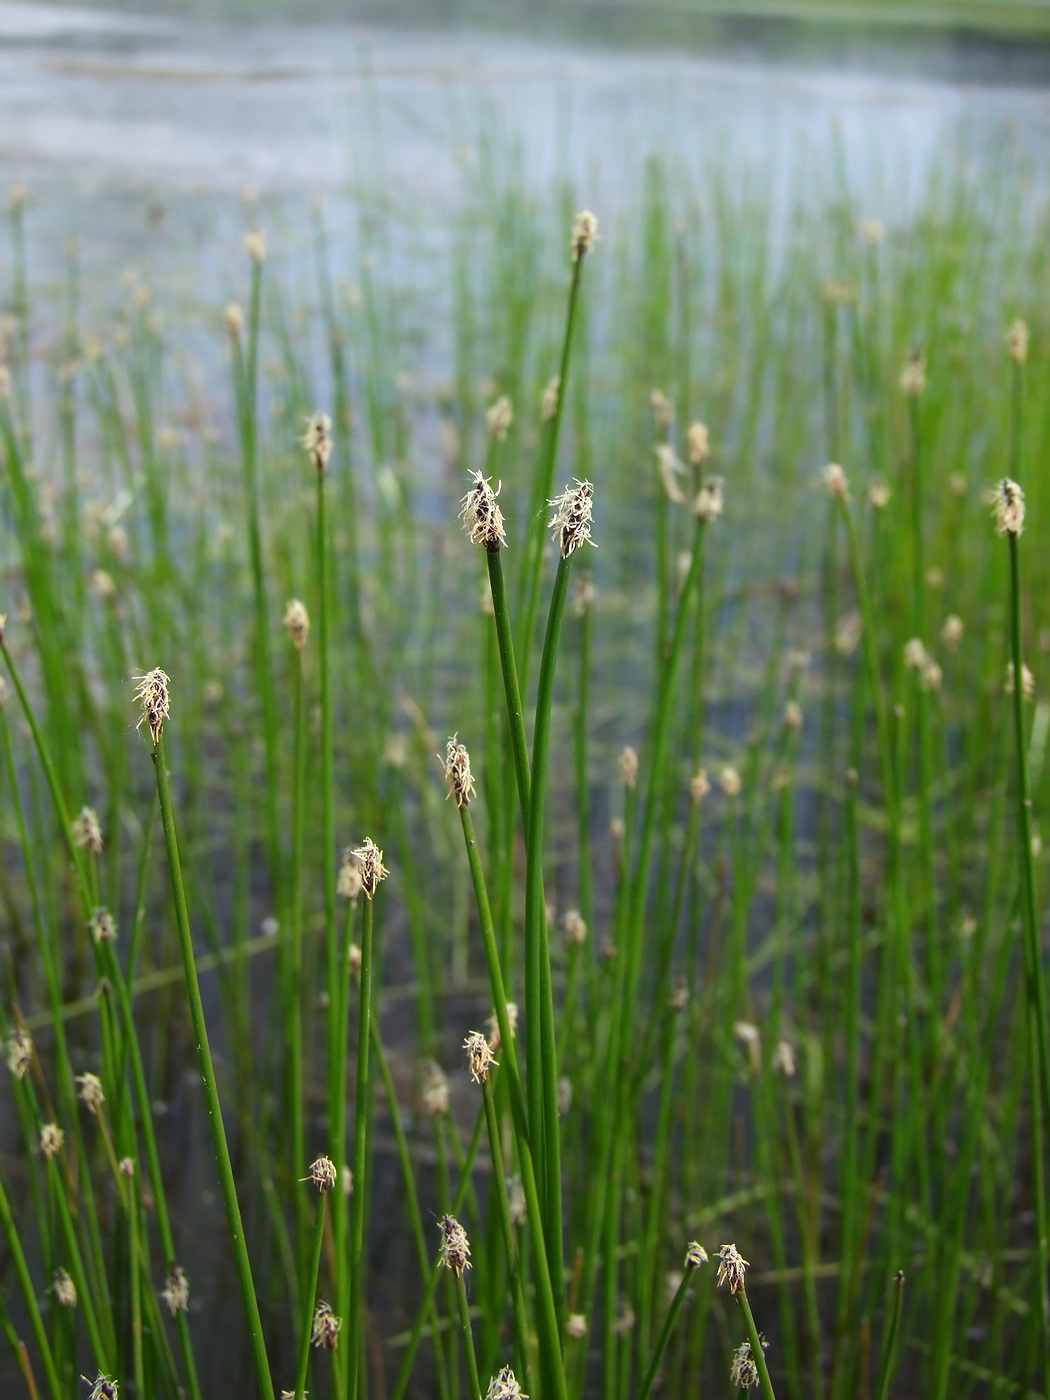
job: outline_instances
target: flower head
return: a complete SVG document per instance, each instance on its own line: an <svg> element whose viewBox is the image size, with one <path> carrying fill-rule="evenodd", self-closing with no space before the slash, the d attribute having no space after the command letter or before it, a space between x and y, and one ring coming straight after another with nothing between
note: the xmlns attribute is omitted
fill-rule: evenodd
<svg viewBox="0 0 1050 1400"><path fill-rule="evenodd" d="M502 483L494 490L489 482L480 471L473 472L473 487L462 499L460 515L472 543L483 546L493 554L506 545L506 539L503 516L496 499L499 494Z"/></svg>
<svg viewBox="0 0 1050 1400"><path fill-rule="evenodd" d="M560 547L562 558L567 559L584 543L593 543L590 536L590 529L593 507L593 488L590 482L576 480L575 484L549 503L556 510L548 525Z"/></svg>
<svg viewBox="0 0 1050 1400"><path fill-rule="evenodd" d="M98 1372L95 1380L92 1384L92 1388L88 1400L118 1400L119 1387L117 1380L107 1378L102 1372Z"/></svg>
<svg viewBox="0 0 1050 1400"><path fill-rule="evenodd" d="M351 848L346 848L337 878L337 896L349 900L355 900L363 889L363 882L362 865L356 852Z"/></svg>
<svg viewBox="0 0 1050 1400"><path fill-rule="evenodd" d="M845 502L849 500L848 480L845 472L841 466L835 463L830 463L824 468L823 477L826 490L831 498Z"/></svg>
<svg viewBox="0 0 1050 1400"><path fill-rule="evenodd" d="M490 405L485 414L487 431L490 438L495 441L501 442L505 441L514 416L512 400L506 395L501 395Z"/></svg>
<svg viewBox="0 0 1050 1400"><path fill-rule="evenodd" d="M454 1272L459 1277L470 1268L470 1248L468 1238L462 1225L451 1215L446 1215L439 1221L442 1237L439 1258L440 1263Z"/></svg>
<svg viewBox="0 0 1050 1400"><path fill-rule="evenodd" d="M185 1274L181 1267L173 1264L167 1276L166 1287L158 1295L168 1308L173 1318L179 1311L188 1312L189 1300L189 1285Z"/></svg>
<svg viewBox="0 0 1050 1400"><path fill-rule="evenodd" d="M502 1368L491 1380L484 1400L528 1400L527 1396L522 1392L512 1369L508 1366Z"/></svg>
<svg viewBox="0 0 1050 1400"><path fill-rule="evenodd" d="M329 1157L321 1155L310 1166L308 1177L301 1180L312 1182L323 1193L333 1188L337 1179L337 1173L335 1165Z"/></svg>
<svg viewBox="0 0 1050 1400"><path fill-rule="evenodd" d="M759 1372L752 1353L750 1341L745 1341L734 1351L730 1372L730 1383L739 1389L746 1390L757 1386L759 1382Z"/></svg>
<svg viewBox="0 0 1050 1400"><path fill-rule="evenodd" d="M76 1082L79 1086L78 1096L92 1114L97 1115L100 1108L105 1099L100 1079L89 1071L76 1077Z"/></svg>
<svg viewBox="0 0 1050 1400"><path fill-rule="evenodd" d="M693 514L707 526L719 518L725 508L725 496L722 490L722 478L718 476L709 476L697 493L693 505Z"/></svg>
<svg viewBox="0 0 1050 1400"><path fill-rule="evenodd" d="M75 1284L68 1272L60 1267L55 1270L50 1288L54 1292L56 1301L63 1307L72 1308L77 1306L78 1296Z"/></svg>
<svg viewBox="0 0 1050 1400"><path fill-rule="evenodd" d="M330 1305L323 1299L318 1302L314 1312L311 1331L311 1345L316 1348L323 1348L333 1351L337 1348L339 1334L342 1324L342 1319L336 1316Z"/></svg>
<svg viewBox="0 0 1050 1400"><path fill-rule="evenodd" d="M689 462L695 466L699 466L710 453L710 439L708 427L701 421L695 419L688 427L686 435L686 451Z"/></svg>
<svg viewBox="0 0 1050 1400"><path fill-rule="evenodd" d="M716 1287L728 1286L730 1292L735 1294L745 1292L744 1274L749 1262L742 1257L733 1243L723 1245L719 1251L719 1266L716 1282Z"/></svg>
<svg viewBox="0 0 1050 1400"><path fill-rule="evenodd" d="M332 452L331 419L327 414L317 412L307 418L302 444L312 465L319 474L326 470Z"/></svg>
<svg viewBox="0 0 1050 1400"><path fill-rule="evenodd" d="M1018 318L1008 327L1006 334L1006 342L1009 355L1017 365L1024 365L1027 359L1030 339L1028 324L1022 319Z"/></svg>
<svg viewBox="0 0 1050 1400"><path fill-rule="evenodd" d="M160 667L155 669L139 677L135 698L139 704L142 712L136 728L140 728L144 722L148 724L153 744L158 744L162 736L164 724L169 714L169 677Z"/></svg>
<svg viewBox="0 0 1050 1400"><path fill-rule="evenodd" d="M24 1078L32 1062L33 1042L29 1030L19 1025L9 1037L6 1043L6 1064L13 1077L20 1080Z"/></svg>
<svg viewBox="0 0 1050 1400"><path fill-rule="evenodd" d="M94 854L100 854L103 849L103 837L98 817L93 808L85 805L71 823L71 836L75 847L88 850Z"/></svg>
<svg viewBox="0 0 1050 1400"><path fill-rule="evenodd" d="M596 216L589 211L585 210L578 213L573 229L571 245L573 262L578 261L591 251L598 236L598 221Z"/></svg>
<svg viewBox="0 0 1050 1400"><path fill-rule="evenodd" d="M40 1150L46 1159L52 1159L61 1149L64 1142L64 1131L54 1123L48 1123L42 1127L39 1138Z"/></svg>
<svg viewBox="0 0 1050 1400"><path fill-rule="evenodd" d="M420 1102L424 1113L435 1118L449 1113L449 1090L447 1078L437 1063L431 1058L422 1059L419 1066L420 1084Z"/></svg>
<svg viewBox="0 0 1050 1400"><path fill-rule="evenodd" d="M708 1262L708 1256L707 1251L696 1241L689 1243L684 1261L686 1269L695 1269Z"/></svg>
<svg viewBox="0 0 1050 1400"><path fill-rule="evenodd" d="M633 789L636 784L639 762L636 750L630 746L626 746L621 752L618 761L618 769L620 778L626 788Z"/></svg>
<svg viewBox="0 0 1050 1400"><path fill-rule="evenodd" d="M1024 494L1020 486L1008 478L1003 478L990 494L996 521L997 534L1018 537L1022 533L1025 513L1025 503Z"/></svg>
<svg viewBox="0 0 1050 1400"><path fill-rule="evenodd" d="M487 1038L481 1032L473 1031L466 1036L463 1047L467 1051L470 1073L475 1083L482 1083L488 1079L491 1068L497 1065Z"/></svg>
<svg viewBox="0 0 1050 1400"><path fill-rule="evenodd" d="M300 600L294 598L288 602L284 616L283 623L297 651L302 651L307 641L310 628L310 619L306 608Z"/></svg>
<svg viewBox="0 0 1050 1400"><path fill-rule="evenodd" d="M360 863L362 886L365 895L371 900L374 896L379 884L389 873L382 863L383 852L369 838L365 838L362 846L354 850L353 854Z"/></svg>
<svg viewBox="0 0 1050 1400"><path fill-rule="evenodd" d="M117 927L115 919L107 909L100 907L95 909L88 924L93 939L96 944L106 941L114 941L117 936Z"/></svg>
<svg viewBox="0 0 1050 1400"><path fill-rule="evenodd" d="M476 794L470 768L469 754L466 746L458 742L458 738L454 735L446 742L445 777L450 796L454 797L457 807L467 807Z"/></svg>

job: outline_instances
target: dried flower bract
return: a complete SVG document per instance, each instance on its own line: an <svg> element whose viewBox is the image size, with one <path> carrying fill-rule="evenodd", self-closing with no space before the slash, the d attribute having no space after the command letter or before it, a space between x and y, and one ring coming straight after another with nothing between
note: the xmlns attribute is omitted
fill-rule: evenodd
<svg viewBox="0 0 1050 1400"><path fill-rule="evenodd" d="M160 1292L158 1296L165 1303L173 1318L179 1311L188 1312L189 1304L189 1285L185 1273L179 1265L173 1265L168 1274L165 1289Z"/></svg>
<svg viewBox="0 0 1050 1400"><path fill-rule="evenodd" d="M476 794L470 768L469 754L466 746L458 742L458 737L454 735L447 741L445 763L445 779L451 796L455 799L457 807L465 808Z"/></svg>
<svg viewBox="0 0 1050 1400"><path fill-rule="evenodd" d="M490 552L496 552L507 544L503 516L496 499L501 488L502 482L495 490L479 470L473 473L473 487L462 499L460 516L473 544L481 545Z"/></svg>
<svg viewBox="0 0 1050 1400"><path fill-rule="evenodd" d="M470 1248L468 1238L462 1225L451 1215L446 1215L439 1221L442 1237L439 1258L440 1263L454 1272L459 1277L470 1268Z"/></svg>
<svg viewBox="0 0 1050 1400"><path fill-rule="evenodd" d="M598 236L598 219L592 212L585 210L578 213L574 225L571 244L573 261L578 261L591 251Z"/></svg>
<svg viewBox="0 0 1050 1400"><path fill-rule="evenodd" d="M744 1273L749 1263L740 1255L734 1243L722 1245L719 1251L719 1266L716 1282L716 1287L728 1286L730 1293L745 1293Z"/></svg>
<svg viewBox="0 0 1050 1400"><path fill-rule="evenodd" d="M162 669L156 668L138 678L138 687L134 696L142 711L136 729L144 723L148 725L154 745L158 744L162 736L164 724L169 714L169 678Z"/></svg>
<svg viewBox="0 0 1050 1400"><path fill-rule="evenodd" d="M1016 538L1022 533L1025 514L1025 500L1023 491L1017 483L1007 478L1003 478L992 491L991 500L996 520L996 530L1001 535L1009 535Z"/></svg>
<svg viewBox="0 0 1050 1400"><path fill-rule="evenodd" d="M548 527L559 546L562 558L567 559L584 543L593 543L590 536L590 529L593 507L593 488L590 482L576 480L575 484L549 503L555 510Z"/></svg>
<svg viewBox="0 0 1050 1400"><path fill-rule="evenodd" d="M326 470L332 451L331 418L323 413L315 413L306 419L306 429L302 440L302 444L312 465L319 474Z"/></svg>
<svg viewBox="0 0 1050 1400"><path fill-rule="evenodd" d="M708 1253L699 1243L694 1241L688 1245L684 1263L687 1269L695 1269L708 1262Z"/></svg>
<svg viewBox="0 0 1050 1400"><path fill-rule="evenodd" d="M498 1066L487 1038L481 1032L473 1031L466 1036L463 1047L467 1051L469 1069L473 1079L477 1084L487 1080L492 1068Z"/></svg>
<svg viewBox="0 0 1050 1400"><path fill-rule="evenodd" d="M337 1173L335 1165L328 1156L320 1156L310 1166L308 1177L301 1180L314 1182L320 1192L325 1192L333 1188L337 1179Z"/></svg>
<svg viewBox="0 0 1050 1400"><path fill-rule="evenodd" d="M383 852L369 838L365 838L363 845L354 850L353 854L360 862L362 886L364 892L369 899L373 898L380 883L389 873L382 863Z"/></svg>

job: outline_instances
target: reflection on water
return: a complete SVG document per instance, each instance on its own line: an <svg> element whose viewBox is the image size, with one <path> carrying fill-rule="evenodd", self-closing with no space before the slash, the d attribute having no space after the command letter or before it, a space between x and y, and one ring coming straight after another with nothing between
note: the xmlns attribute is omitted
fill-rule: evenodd
<svg viewBox="0 0 1050 1400"><path fill-rule="evenodd" d="M213 208L249 184L273 199L338 198L366 176L428 215L454 207L466 152L482 131L509 130L523 137L521 160L527 182L542 186L564 178L607 219L638 189L634 174L647 155L658 151L673 169L699 180L711 159L763 166L784 189L800 164L830 157L834 132L840 133L850 182L871 197L872 213L892 222L946 140L964 132L976 158L1004 133L1035 153L1050 135L1050 95L1042 89L872 76L827 66L818 69L674 52L640 54L487 33L425 32L361 27L223 26L18 3L0 3L0 182L24 181L36 199L38 257L73 229L81 233L87 258L111 266L134 254L142 223L128 227L124 201L207 191ZM199 223L183 230L199 262L211 232Z"/></svg>

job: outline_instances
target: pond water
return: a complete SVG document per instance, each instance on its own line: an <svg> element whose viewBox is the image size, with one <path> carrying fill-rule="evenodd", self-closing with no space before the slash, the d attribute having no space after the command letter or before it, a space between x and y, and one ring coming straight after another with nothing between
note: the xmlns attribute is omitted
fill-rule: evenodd
<svg viewBox="0 0 1050 1400"><path fill-rule="evenodd" d="M209 266L209 242L228 234L223 213L248 186L293 210L320 195L338 225L340 208L362 180L379 181L388 195L425 219L456 206L463 170L481 136L519 137L521 171L534 188L569 179L579 198L609 218L637 191L636 173L651 153L698 182L713 159L767 172L763 178L785 191L797 170L826 162L840 140L851 185L886 223L901 215L938 152L961 139L973 160L996 160L1004 136L1035 154L1050 136L1050 89L1011 81L1017 65L992 59L978 67L982 81L961 81L952 49L925 45L921 64L932 76L890 77L890 69L915 73L915 50L881 48L879 74L846 62L819 66L759 60L760 44L719 52L632 52L580 40L546 41L493 32L387 30L355 24L299 26L277 22L245 27L22 3L0 3L0 184L23 183L34 205L32 233L37 274L59 260L64 238L77 232L88 271L109 272L142 254L143 208L156 226L166 205L165 238L192 252L198 275Z"/></svg>

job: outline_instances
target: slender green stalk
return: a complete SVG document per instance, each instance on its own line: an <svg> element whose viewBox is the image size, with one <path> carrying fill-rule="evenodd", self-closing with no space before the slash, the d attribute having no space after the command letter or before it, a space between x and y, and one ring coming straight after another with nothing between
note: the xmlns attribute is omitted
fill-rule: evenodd
<svg viewBox="0 0 1050 1400"><path fill-rule="evenodd" d="M367 1199L369 1100L370 1093L369 1056L373 1006L373 899L369 897L365 900L362 923L358 1031L353 1170L353 1189L351 1199L349 1277L349 1346L350 1362L348 1394L352 1397L356 1392L355 1379L359 1371L354 1359L362 1352L364 1340L363 1330L365 1274L364 1234Z"/></svg>
<svg viewBox="0 0 1050 1400"><path fill-rule="evenodd" d="M1050 1131L1050 1042L1033 851L1032 808L1024 714L1024 674L1018 529L1007 531L1010 556L1010 638L1013 672L1012 710L1016 744L1018 836L1023 934L1025 951L1027 1022L1033 1101L1032 1123L1033 1181L1038 1239L1040 1306L1042 1318L1042 1360L1045 1388L1050 1395L1050 1216L1048 1210L1045 1171L1047 1135Z"/></svg>
<svg viewBox="0 0 1050 1400"><path fill-rule="evenodd" d="M883 1347L881 1370L877 1400L889 1400L892 1382L898 1358L898 1340L903 1302L905 1274L899 1270L894 1281L894 1293L891 1317Z"/></svg>
<svg viewBox="0 0 1050 1400"><path fill-rule="evenodd" d="M260 1312L247 1249L231 1160L226 1135L198 979L184 887L162 735L156 732L151 754L154 766L187 992L199 1057L221 1190L230 1231L236 1269L261 1400L275 1400L273 1385L266 1353Z"/></svg>
<svg viewBox="0 0 1050 1400"><path fill-rule="evenodd" d="M486 549L486 561L493 605L493 614L504 686L508 721L522 822L527 828L530 797L530 769L522 701L519 687L514 645L500 551Z"/></svg>
<svg viewBox="0 0 1050 1400"><path fill-rule="evenodd" d="M331 1183L320 1189L316 1210L311 1253L303 1296L305 1300L296 1377L295 1400L305 1400L307 1375L313 1326L313 1319L322 1251L324 1239L328 1189L333 1185L337 1190L341 1188L336 1178L334 1164L331 1168Z"/></svg>
<svg viewBox="0 0 1050 1400"><path fill-rule="evenodd" d="M53 1400L62 1400L66 1392L60 1381L50 1343L43 1321L19 1234L2 1180L0 1180L0 1220L28 1314L33 1335Z"/></svg>
<svg viewBox="0 0 1050 1400"><path fill-rule="evenodd" d="M687 1256L685 1270L668 1310L649 1365L646 1371L637 1395L637 1400L648 1400L655 1384L672 1335L685 1302L698 1264L691 1251Z"/></svg>
<svg viewBox="0 0 1050 1400"><path fill-rule="evenodd" d="M734 1295L743 1315L752 1357L758 1373L760 1389L765 1400L776 1400L765 1358L764 1347L753 1316L745 1289L741 1288Z"/></svg>
<svg viewBox="0 0 1050 1400"><path fill-rule="evenodd" d="M457 1269L455 1281L460 1323L464 1341L464 1347L471 1397L476 1397L480 1400L482 1395L477 1365L466 1285L463 1271Z"/></svg>

